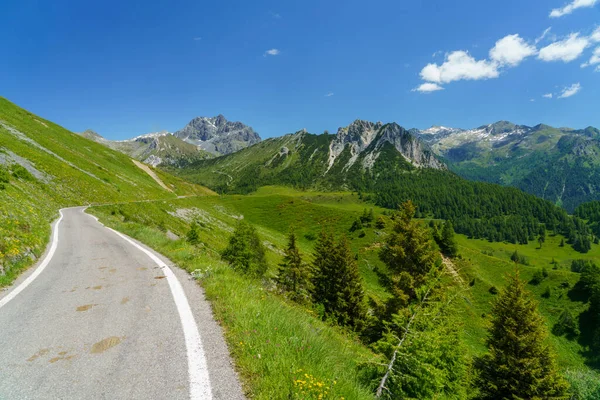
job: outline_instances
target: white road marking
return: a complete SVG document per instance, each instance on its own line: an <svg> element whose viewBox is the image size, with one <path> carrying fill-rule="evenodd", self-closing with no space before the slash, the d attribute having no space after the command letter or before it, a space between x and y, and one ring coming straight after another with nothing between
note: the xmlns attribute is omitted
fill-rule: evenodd
<svg viewBox="0 0 600 400"><path fill-rule="evenodd" d="M180 318L183 328L187 351L188 365L188 370L190 385L190 400L208 400L212 399L211 387L208 373L208 369L203 347L197 324L184 291L179 281L170 268L154 254L136 243L124 235L119 232L107 227L110 230L149 256L163 271L169 284Z"/></svg>
<svg viewBox="0 0 600 400"><path fill-rule="evenodd" d="M62 209L59 210L60 216L53 228L52 237L52 241L50 249L46 256L41 263L30 276L26 279L18 286L10 292L10 293L0 300L0 309L4 306L14 298L35 280L47 266L51 260L57 248L58 244L58 228L61 221L63 217Z"/></svg>

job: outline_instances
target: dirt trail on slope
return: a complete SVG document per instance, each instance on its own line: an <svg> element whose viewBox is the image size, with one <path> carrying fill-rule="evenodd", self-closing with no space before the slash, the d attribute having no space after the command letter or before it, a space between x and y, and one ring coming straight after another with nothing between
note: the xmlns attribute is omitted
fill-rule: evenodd
<svg viewBox="0 0 600 400"><path fill-rule="evenodd" d="M443 263L447 270L459 283L464 284L464 282L462 278L459 274L454 264L451 259L446 257L442 255L441 254Z"/></svg>
<svg viewBox="0 0 600 400"><path fill-rule="evenodd" d="M168 191L173 192L173 190L167 186L165 184L155 173L155 172L146 165L138 161L132 159L133 163L138 167L144 171L151 177L163 188Z"/></svg>

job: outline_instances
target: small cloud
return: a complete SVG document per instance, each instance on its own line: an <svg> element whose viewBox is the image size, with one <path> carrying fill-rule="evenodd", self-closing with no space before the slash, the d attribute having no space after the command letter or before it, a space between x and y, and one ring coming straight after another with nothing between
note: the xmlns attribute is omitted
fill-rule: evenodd
<svg viewBox="0 0 600 400"><path fill-rule="evenodd" d="M491 59L501 65L506 65L514 67L520 64L524 59L537 53L536 47L527 43L526 41L517 34L509 35L497 41L494 47L489 52Z"/></svg>
<svg viewBox="0 0 600 400"><path fill-rule="evenodd" d="M422 84L416 88L412 89L413 92L428 93L434 92L435 91L444 90L444 88L435 83L433 83L427 82Z"/></svg>
<svg viewBox="0 0 600 400"><path fill-rule="evenodd" d="M435 52L432 55L433 59L434 58L438 56L443 54L443 51L439 50Z"/></svg>
<svg viewBox="0 0 600 400"><path fill-rule="evenodd" d="M268 50L262 55L266 57L267 55L274 56L281 54L279 53L281 52L277 49L273 48L273 49Z"/></svg>
<svg viewBox="0 0 600 400"><path fill-rule="evenodd" d="M280 19L283 17L278 13L274 13L276 12L269 11L269 15L270 14L272 18L276 19Z"/></svg>
<svg viewBox="0 0 600 400"><path fill-rule="evenodd" d="M530 102L535 102L535 99L532 98L531 100L530 98Z"/></svg>
<svg viewBox="0 0 600 400"><path fill-rule="evenodd" d="M334 95L334 93L332 92L330 92L326 94L325 97L330 97Z"/></svg>
<svg viewBox="0 0 600 400"><path fill-rule="evenodd" d="M585 37L581 37L579 33L572 33L566 39L552 43L539 51L538 58L541 60L549 62L552 61L558 61L569 62L574 60L581 56L584 51L590 44L589 38Z"/></svg>
<svg viewBox="0 0 600 400"><path fill-rule="evenodd" d="M499 75L498 67L496 63L485 60L475 60L467 51L455 51L446 55L444 62L440 65L432 63L425 66L420 73L421 78L425 81L437 83L448 83L461 80L476 80L493 78L497 78ZM439 90L440 86L435 85L439 88L433 90Z"/></svg>
<svg viewBox="0 0 600 400"><path fill-rule="evenodd" d="M576 83L568 87L564 88L560 95L559 94L558 98L567 98L572 96L576 94L581 90L581 86L580 83Z"/></svg>
<svg viewBox="0 0 600 400"><path fill-rule="evenodd" d="M552 18L558 18L570 14L575 10L581 8L589 8L594 6L600 0L573 0L568 4L561 8L557 8L552 10L549 16Z"/></svg>
<svg viewBox="0 0 600 400"><path fill-rule="evenodd" d="M546 38L549 34L551 30L551 27L546 28L544 31L540 36L535 39L535 44L537 44Z"/></svg>
<svg viewBox="0 0 600 400"><path fill-rule="evenodd" d="M600 68L600 58L600 47L597 47L594 51L589 61L586 62L582 64L581 65L582 68L586 68L586 67L594 65L598 65L598 68Z"/></svg>
<svg viewBox="0 0 600 400"><path fill-rule="evenodd" d="M194 41L198 41L202 40L202 37L194 37L193 39Z"/></svg>
<svg viewBox="0 0 600 400"><path fill-rule="evenodd" d="M404 67L407 68L409 68L410 67L410 63L404 63Z"/></svg>
<svg viewBox="0 0 600 400"><path fill-rule="evenodd" d="M546 93L548 94L543 94L542 97L545 98L551 99L553 98L553 94L551 93Z"/></svg>

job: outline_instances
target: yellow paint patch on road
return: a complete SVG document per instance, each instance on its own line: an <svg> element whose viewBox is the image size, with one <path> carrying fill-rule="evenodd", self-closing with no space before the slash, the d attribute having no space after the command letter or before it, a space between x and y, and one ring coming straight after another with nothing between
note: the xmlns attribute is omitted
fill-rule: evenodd
<svg viewBox="0 0 600 400"><path fill-rule="evenodd" d="M125 297L121 300L121 304L123 305L129 302L130 298L129 300L129 297Z"/></svg>
<svg viewBox="0 0 600 400"><path fill-rule="evenodd" d="M98 342L93 345L90 351L90 353L94 354L98 354L102 353L107 350L120 344L124 337L119 337L113 336L104 339Z"/></svg>
<svg viewBox="0 0 600 400"><path fill-rule="evenodd" d="M40 357L42 357L47 354L49 353L50 349L48 348L44 349L42 349L40 350L29 358L29 359L26 360L29 362L31 362L35 360Z"/></svg>
<svg viewBox="0 0 600 400"><path fill-rule="evenodd" d="M81 306L80 306L76 308L76 311L81 312L86 311L97 305L98 304L89 304Z"/></svg>

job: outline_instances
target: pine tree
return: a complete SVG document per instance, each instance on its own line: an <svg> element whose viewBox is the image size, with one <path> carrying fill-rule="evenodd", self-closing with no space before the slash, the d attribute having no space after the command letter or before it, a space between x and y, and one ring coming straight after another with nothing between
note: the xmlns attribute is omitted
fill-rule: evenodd
<svg viewBox="0 0 600 400"><path fill-rule="evenodd" d="M315 254L313 283L314 287L313 294L314 302L323 306L326 315L333 317L340 325L349 326L360 329L365 316L364 301L364 291L362 285L361 278L355 258L351 251L346 237L344 235L336 245L332 234L321 232L315 250Z"/></svg>
<svg viewBox="0 0 600 400"><path fill-rule="evenodd" d="M559 247L563 247L565 246L565 242L564 238L562 238L560 243L559 246Z"/></svg>
<svg viewBox="0 0 600 400"><path fill-rule="evenodd" d="M288 245L285 251L285 255L281 264L279 264L279 273L276 280L280 288L289 294L290 299L299 302L304 302L308 299L311 286L309 266L303 261L298 248L296 235L293 232L288 235Z"/></svg>
<svg viewBox="0 0 600 400"><path fill-rule="evenodd" d="M567 398L568 385L558 372L553 352L546 343L547 335L543 320L537 309L537 304L526 290L517 272L510 276L508 285L494 303L492 310L492 319L487 340L488 353L476 360L475 366L478 373L475 383L479 390L479 398L488 400L505 399L562 399Z"/></svg>
<svg viewBox="0 0 600 400"><path fill-rule="evenodd" d="M454 257L458 255L458 245L456 241L454 229L452 224L450 221L446 221L444 224L441 235L440 247L443 254L449 257Z"/></svg>
<svg viewBox="0 0 600 400"><path fill-rule="evenodd" d="M243 220L240 220L234 232L230 238L228 245L222 254L222 258L230 263L235 269L250 275L261 276L265 273L268 267L266 259L266 251L254 227Z"/></svg>
<svg viewBox="0 0 600 400"><path fill-rule="evenodd" d="M380 259L385 263L393 274L408 273L414 281L414 286L421 286L426 275L435 264L439 257L436 253L430 234L429 230L417 221L413 220L416 208L412 202L408 201L402 205L392 232L388 237L379 255Z"/></svg>

